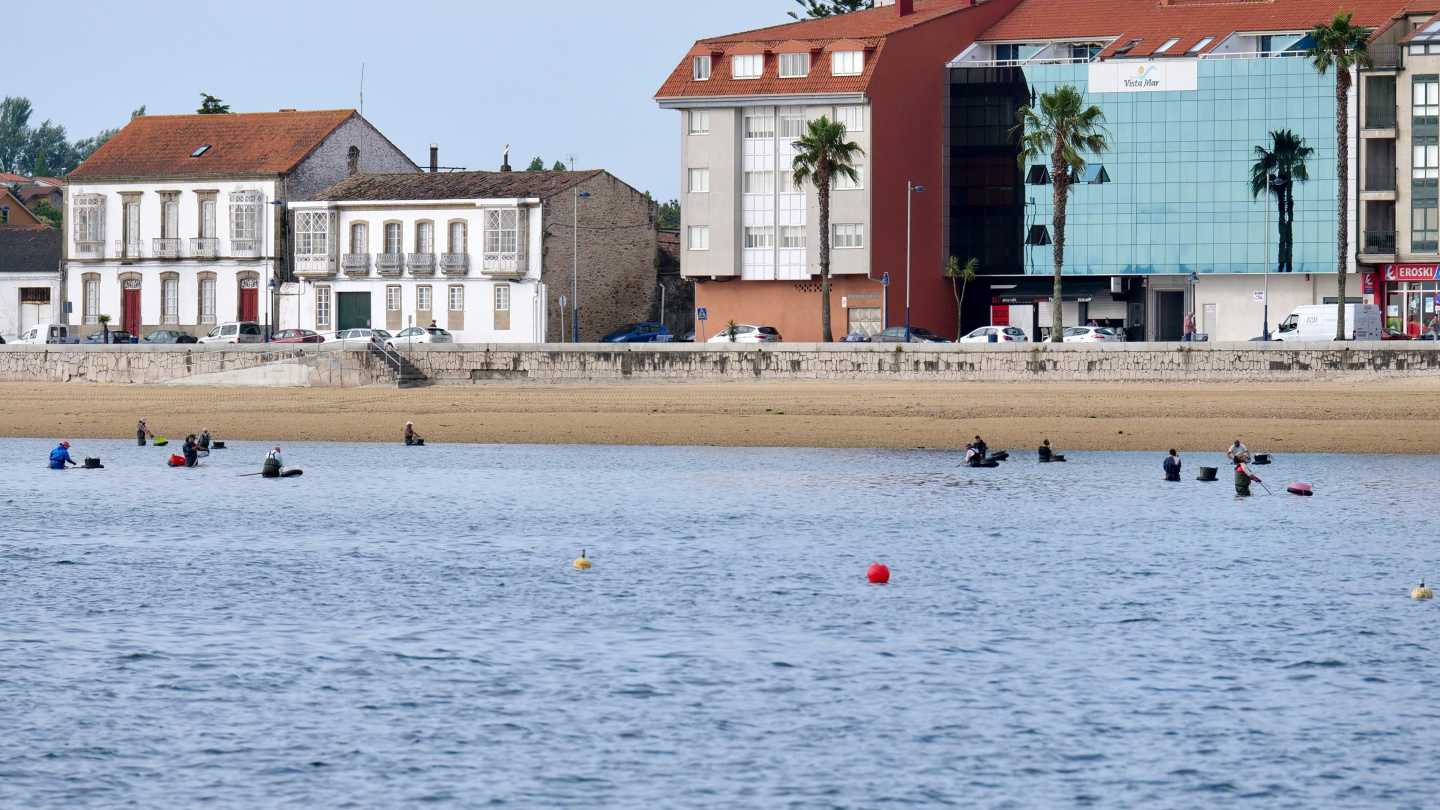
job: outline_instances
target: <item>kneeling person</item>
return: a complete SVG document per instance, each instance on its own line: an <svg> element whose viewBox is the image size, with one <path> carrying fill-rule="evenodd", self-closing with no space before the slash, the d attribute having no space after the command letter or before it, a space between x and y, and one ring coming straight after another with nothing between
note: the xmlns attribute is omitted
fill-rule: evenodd
<svg viewBox="0 0 1440 810"><path fill-rule="evenodd" d="M262 469L262 477L281 477L283 470L283 458L281 454L281 449L277 446L266 455Z"/></svg>

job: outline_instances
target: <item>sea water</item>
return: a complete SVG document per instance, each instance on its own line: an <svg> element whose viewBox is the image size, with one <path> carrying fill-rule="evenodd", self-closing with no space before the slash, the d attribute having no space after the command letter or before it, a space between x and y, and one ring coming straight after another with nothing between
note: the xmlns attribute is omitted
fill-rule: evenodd
<svg viewBox="0 0 1440 810"><path fill-rule="evenodd" d="M1440 497L1440 458L1285 456L1257 470L1276 494L1237 500L1221 453L1185 454L1184 482L1163 483L1160 454L1069 452L1070 463L1039 465L1029 450L994 469L959 469L955 453L834 450L285 443L284 454L301 479L238 478L259 469L267 445L234 441L193 469L167 469L169 451L125 442L74 442L73 456L100 455L106 470L47 471L48 442L0 440L0 807L372 807L504 805L522 807L1430 807L1440 766L1440 605L1407 598L1422 576L1440 579L1435 513ZM867 585L864 570L874 560L891 566L890 585ZM1195 482L1199 464L1222 466L1220 483ZM1283 494L1292 479L1316 486L1313 499ZM594 569L570 567L584 549Z"/></svg>

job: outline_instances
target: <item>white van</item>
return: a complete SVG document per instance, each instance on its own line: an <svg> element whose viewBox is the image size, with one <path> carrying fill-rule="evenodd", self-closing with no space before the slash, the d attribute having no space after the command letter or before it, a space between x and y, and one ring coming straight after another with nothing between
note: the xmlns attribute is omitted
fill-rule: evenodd
<svg viewBox="0 0 1440 810"><path fill-rule="evenodd" d="M1338 306L1334 304L1299 306L1280 323L1274 336L1281 341L1331 341L1335 339L1337 327ZM1346 327L1349 340L1383 340L1381 311L1378 305L1346 304Z"/></svg>
<svg viewBox="0 0 1440 810"><path fill-rule="evenodd" d="M29 344L37 345L42 344L62 344L77 343L79 338L71 338L66 325L41 323L33 326L24 332L13 342L18 345Z"/></svg>
<svg viewBox="0 0 1440 810"><path fill-rule="evenodd" d="M216 327L207 335L197 341L201 344L225 344L260 343L264 341L264 334L260 324L253 322L231 322L222 324Z"/></svg>

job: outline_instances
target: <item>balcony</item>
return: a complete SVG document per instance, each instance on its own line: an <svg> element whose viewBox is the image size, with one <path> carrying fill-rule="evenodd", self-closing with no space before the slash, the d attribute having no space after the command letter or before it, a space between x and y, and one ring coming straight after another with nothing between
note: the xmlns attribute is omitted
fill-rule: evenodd
<svg viewBox="0 0 1440 810"><path fill-rule="evenodd" d="M231 243L232 251L232 256L236 258L257 258L261 256L262 252L262 241L258 239L232 239Z"/></svg>
<svg viewBox="0 0 1440 810"><path fill-rule="evenodd" d="M120 240L116 240L114 248L117 257L127 260L135 260L144 258L143 245L138 242L126 244Z"/></svg>
<svg viewBox="0 0 1440 810"><path fill-rule="evenodd" d="M1365 172L1365 182L1363 191L1370 192L1392 192L1396 190L1396 171L1393 165L1369 166Z"/></svg>
<svg viewBox="0 0 1440 810"><path fill-rule="evenodd" d="M483 255L482 270L486 275L515 277L525 275L527 271L527 262L524 254L488 252Z"/></svg>
<svg viewBox="0 0 1440 810"><path fill-rule="evenodd" d="M404 254L396 253L385 253L375 255L375 269L380 276L393 277L398 277L402 275L404 268Z"/></svg>
<svg viewBox="0 0 1440 810"><path fill-rule="evenodd" d="M412 253L406 255L406 266L412 276L434 276L436 267L435 253Z"/></svg>
<svg viewBox="0 0 1440 810"><path fill-rule="evenodd" d="M336 273L336 258L334 254L296 254L294 270L297 277L310 279L321 278L332 278Z"/></svg>
<svg viewBox="0 0 1440 810"><path fill-rule="evenodd" d="M218 251L219 240L215 238L192 238L190 248L192 256L196 258L209 259L213 259L217 257Z"/></svg>
<svg viewBox="0 0 1440 810"><path fill-rule="evenodd" d="M441 257L441 269L443 274L447 276L464 276L469 274L469 259L468 254L460 253L443 253Z"/></svg>
<svg viewBox="0 0 1440 810"><path fill-rule="evenodd" d="M153 257L161 259L178 259L181 255L181 240L178 238L155 238L152 240L153 248Z"/></svg>
<svg viewBox="0 0 1440 810"><path fill-rule="evenodd" d="M1368 255L1395 255L1398 235L1392 231L1365 231L1363 238L1362 253Z"/></svg>
<svg viewBox="0 0 1440 810"><path fill-rule="evenodd" d="M105 253L104 248L104 242L75 241L74 257L79 258L84 258L88 259L103 258Z"/></svg>
<svg viewBox="0 0 1440 810"><path fill-rule="evenodd" d="M366 253L347 253L341 257L341 266L345 276L358 277L369 276L370 255Z"/></svg>

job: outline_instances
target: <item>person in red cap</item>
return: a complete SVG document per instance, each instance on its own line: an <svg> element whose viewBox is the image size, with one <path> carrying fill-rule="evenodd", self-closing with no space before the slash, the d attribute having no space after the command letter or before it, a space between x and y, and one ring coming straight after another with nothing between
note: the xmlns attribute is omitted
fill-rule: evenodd
<svg viewBox="0 0 1440 810"><path fill-rule="evenodd" d="M262 477L281 477L284 465L280 447L276 446L273 450L268 453L264 461L262 472Z"/></svg>
<svg viewBox="0 0 1440 810"><path fill-rule="evenodd" d="M57 448L52 451L49 458L49 465L51 469L66 469L66 464L79 465L71 459L68 452L70 445L67 441L62 441Z"/></svg>

